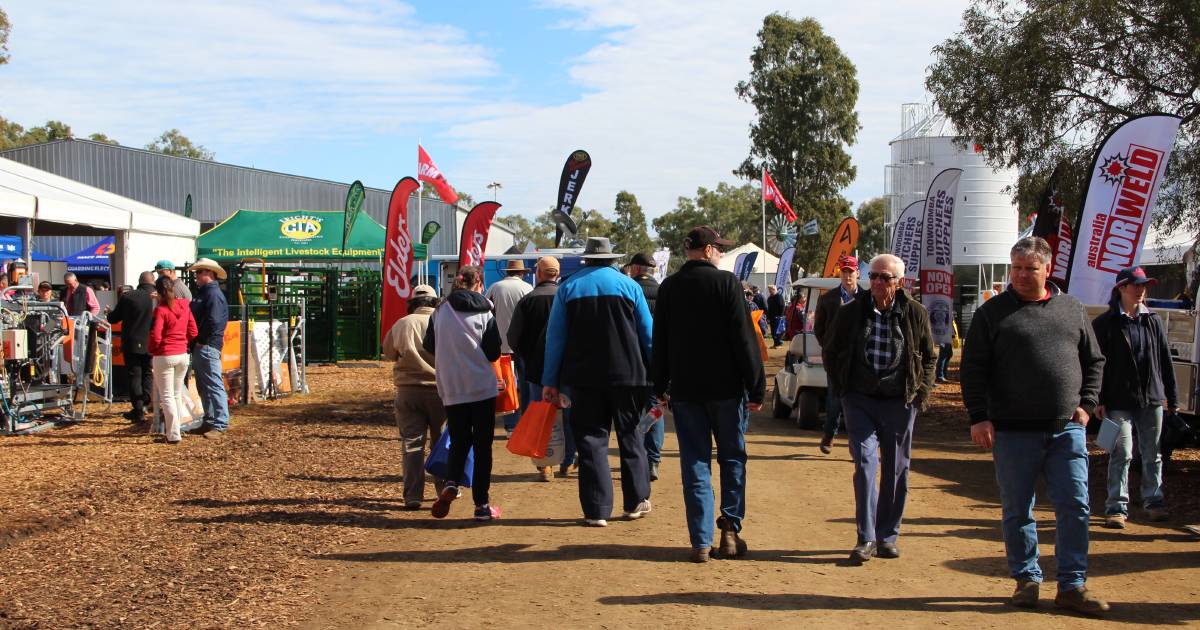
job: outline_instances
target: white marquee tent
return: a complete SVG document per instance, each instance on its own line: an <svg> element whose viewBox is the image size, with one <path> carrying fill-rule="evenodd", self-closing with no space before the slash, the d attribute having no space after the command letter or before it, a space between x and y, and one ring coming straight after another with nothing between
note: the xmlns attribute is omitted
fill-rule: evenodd
<svg viewBox="0 0 1200 630"><path fill-rule="evenodd" d="M753 243L747 243L723 253L717 268L736 273L734 267L736 260L740 254L756 251L758 254L749 277L749 282L759 287L765 295L767 285L774 283L779 263L779 258Z"/></svg>
<svg viewBox="0 0 1200 630"><path fill-rule="evenodd" d="M30 241L39 236L116 236L116 249L111 262L112 278L115 284L135 284L140 271L150 270L158 260L167 259L179 264L194 261L196 254L195 242L200 230L198 221L0 157L0 232L21 235L27 256L32 250Z"/></svg>

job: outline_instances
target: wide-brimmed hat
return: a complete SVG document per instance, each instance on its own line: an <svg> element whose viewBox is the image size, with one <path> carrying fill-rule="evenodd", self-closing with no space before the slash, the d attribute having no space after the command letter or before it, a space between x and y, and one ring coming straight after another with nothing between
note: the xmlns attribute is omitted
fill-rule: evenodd
<svg viewBox="0 0 1200 630"><path fill-rule="evenodd" d="M1126 284L1143 285L1153 285L1157 283L1156 279L1148 277L1142 267L1132 267L1121 270L1116 277L1116 286L1119 287Z"/></svg>
<svg viewBox="0 0 1200 630"><path fill-rule="evenodd" d="M649 254L643 252L639 252L634 254L631 259L630 264L654 268L656 264Z"/></svg>
<svg viewBox="0 0 1200 630"><path fill-rule="evenodd" d="M205 258L200 258L188 268L188 271L195 272L199 270L206 270L214 273L219 280L225 280L227 275L224 269L217 263L211 259Z"/></svg>
<svg viewBox="0 0 1200 630"><path fill-rule="evenodd" d="M505 268L505 272L525 272L529 270L524 265L522 259L512 259L507 261Z"/></svg>
<svg viewBox="0 0 1200 630"><path fill-rule="evenodd" d="M606 237L589 237L585 245L584 251L581 255L581 258L588 259L614 259L622 257L624 255L612 251L610 239Z"/></svg>

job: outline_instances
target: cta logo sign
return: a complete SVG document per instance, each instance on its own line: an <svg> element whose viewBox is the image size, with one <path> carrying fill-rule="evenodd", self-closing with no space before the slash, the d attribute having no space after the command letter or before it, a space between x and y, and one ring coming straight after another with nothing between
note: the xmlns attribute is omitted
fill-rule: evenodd
<svg viewBox="0 0 1200 630"><path fill-rule="evenodd" d="M322 229L322 218L309 215L296 215L280 219L280 231L282 236L294 242L307 242L319 235Z"/></svg>

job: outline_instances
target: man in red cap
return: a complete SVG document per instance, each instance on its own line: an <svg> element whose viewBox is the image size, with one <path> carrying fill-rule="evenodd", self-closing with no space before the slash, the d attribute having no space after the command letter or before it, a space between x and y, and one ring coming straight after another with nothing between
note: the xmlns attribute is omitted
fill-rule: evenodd
<svg viewBox="0 0 1200 630"><path fill-rule="evenodd" d="M837 289L828 291L818 299L814 320L813 333L823 348L825 348L832 322L839 307L853 301L859 290L858 282L860 277L857 257L846 255L838 259L838 268L841 284ZM827 388L827 403L823 437L819 448L823 454L829 454L832 449L832 443L838 427L838 421L841 414L841 407L839 399L833 395L832 388Z"/></svg>

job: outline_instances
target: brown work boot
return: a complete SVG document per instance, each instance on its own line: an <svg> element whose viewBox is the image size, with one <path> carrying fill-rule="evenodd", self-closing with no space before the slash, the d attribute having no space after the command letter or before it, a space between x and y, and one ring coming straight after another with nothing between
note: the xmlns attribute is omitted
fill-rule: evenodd
<svg viewBox="0 0 1200 630"><path fill-rule="evenodd" d="M1016 587L1011 597L1010 602L1013 606L1032 609L1037 607L1040 595L1040 582L1029 580L1017 580Z"/></svg>
<svg viewBox="0 0 1200 630"><path fill-rule="evenodd" d="M690 550L689 555L689 561L696 563L703 563L708 562L710 550L706 547L697 547Z"/></svg>
<svg viewBox="0 0 1200 630"><path fill-rule="evenodd" d="M1066 591L1059 591L1055 598L1054 603L1057 608L1069 610L1090 616L1100 616L1111 609L1109 604L1091 594L1086 587L1081 586L1080 588Z"/></svg>
<svg viewBox="0 0 1200 630"><path fill-rule="evenodd" d="M1169 520L1169 513L1166 508L1158 507L1146 508L1145 512L1147 519L1151 522L1164 522Z"/></svg>
<svg viewBox="0 0 1200 630"><path fill-rule="evenodd" d="M743 556L747 552L748 547L731 525L722 517L718 519L717 524L721 532L720 541L718 546L714 547L712 555L716 558L727 559L734 559Z"/></svg>
<svg viewBox="0 0 1200 630"><path fill-rule="evenodd" d="M1106 515L1103 527L1110 529L1125 529L1127 517L1124 514L1117 513Z"/></svg>

